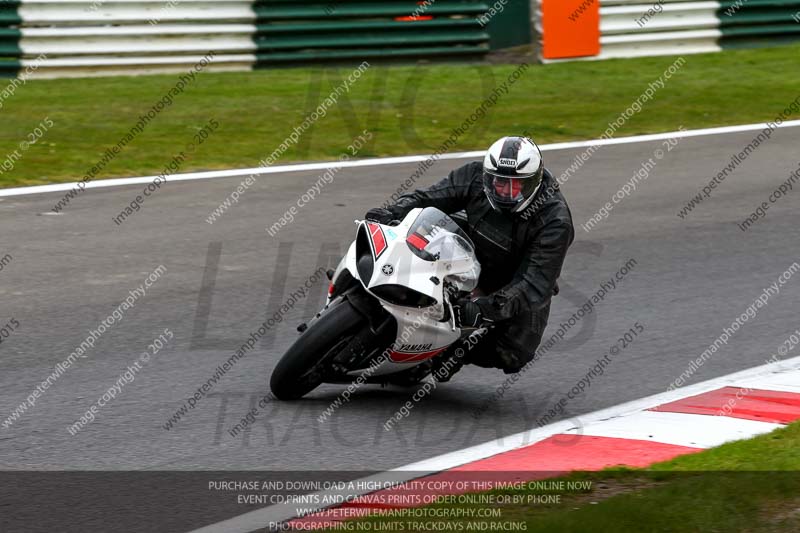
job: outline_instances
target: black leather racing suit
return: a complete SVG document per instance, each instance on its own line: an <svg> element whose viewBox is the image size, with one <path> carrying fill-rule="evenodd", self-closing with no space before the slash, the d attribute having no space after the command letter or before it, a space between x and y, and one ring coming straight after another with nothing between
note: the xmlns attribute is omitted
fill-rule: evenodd
<svg viewBox="0 0 800 533"><path fill-rule="evenodd" d="M467 361L480 366L502 368L508 373L517 372L532 359L544 332L549 315L551 298L557 291L557 282L568 248L575 237L571 214L565 199L552 175L545 169L542 185L529 208L517 214L499 213L492 208L483 190L481 162L472 162L450 172L448 177L429 187L405 194L394 204L386 207L400 220L412 209L419 207L435 207L450 215L465 210L467 218L466 230L475 244L477 256L482 266L479 289L489 297L478 299L482 314L499 324L466 355Z"/></svg>

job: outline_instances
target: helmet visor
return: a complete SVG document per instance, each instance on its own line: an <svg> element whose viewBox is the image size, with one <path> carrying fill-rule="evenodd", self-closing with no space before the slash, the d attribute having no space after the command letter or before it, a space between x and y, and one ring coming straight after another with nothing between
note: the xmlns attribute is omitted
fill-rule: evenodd
<svg viewBox="0 0 800 533"><path fill-rule="evenodd" d="M523 182L519 179L514 179L495 177L493 184L494 190L497 197L509 201L513 201L521 196L523 187Z"/></svg>
<svg viewBox="0 0 800 533"><path fill-rule="evenodd" d="M492 202L499 207L506 209L513 209L525 202L534 195L541 181L541 175L528 177L515 177L496 175L484 171L483 178L484 189Z"/></svg>

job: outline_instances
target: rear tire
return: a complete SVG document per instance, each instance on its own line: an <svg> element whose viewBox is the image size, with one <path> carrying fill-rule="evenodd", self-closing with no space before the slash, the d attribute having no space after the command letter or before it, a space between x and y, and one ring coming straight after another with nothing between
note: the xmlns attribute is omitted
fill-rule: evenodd
<svg viewBox="0 0 800 533"><path fill-rule="evenodd" d="M322 375L316 370L326 356L334 347L344 339L367 325L366 320L347 300L343 300L328 310L299 337L283 356L273 371L270 380L270 387L274 396L280 400L296 400L310 392L322 383Z"/></svg>

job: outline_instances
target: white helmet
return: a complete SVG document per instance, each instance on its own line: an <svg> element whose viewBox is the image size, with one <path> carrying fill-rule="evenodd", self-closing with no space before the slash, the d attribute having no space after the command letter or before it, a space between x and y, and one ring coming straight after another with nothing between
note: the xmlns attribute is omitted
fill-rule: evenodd
<svg viewBox="0 0 800 533"><path fill-rule="evenodd" d="M526 137L511 136L502 138L491 146L485 156L483 164L483 185L485 193L490 203L495 210L508 213L516 213L525 209L532 201L541 186L544 170L544 166L540 150L534 142Z"/></svg>

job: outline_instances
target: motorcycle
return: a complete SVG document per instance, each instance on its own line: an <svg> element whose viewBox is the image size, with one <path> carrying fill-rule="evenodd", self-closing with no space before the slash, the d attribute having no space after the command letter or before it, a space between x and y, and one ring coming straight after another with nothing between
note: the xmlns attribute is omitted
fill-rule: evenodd
<svg viewBox="0 0 800 533"><path fill-rule="evenodd" d="M357 221L356 237L336 269L327 273L330 283L326 302L322 310L308 323L299 325L300 336L280 359L270 378L270 387L274 396L282 401L299 399L323 383L348 384L358 381L365 383L413 385L431 374L435 357L444 357L449 347L475 333L474 329L460 327L452 303L468 295L477 287L481 269L471 239L452 218L436 208L415 208L401 221L384 224L366 220Z"/></svg>

